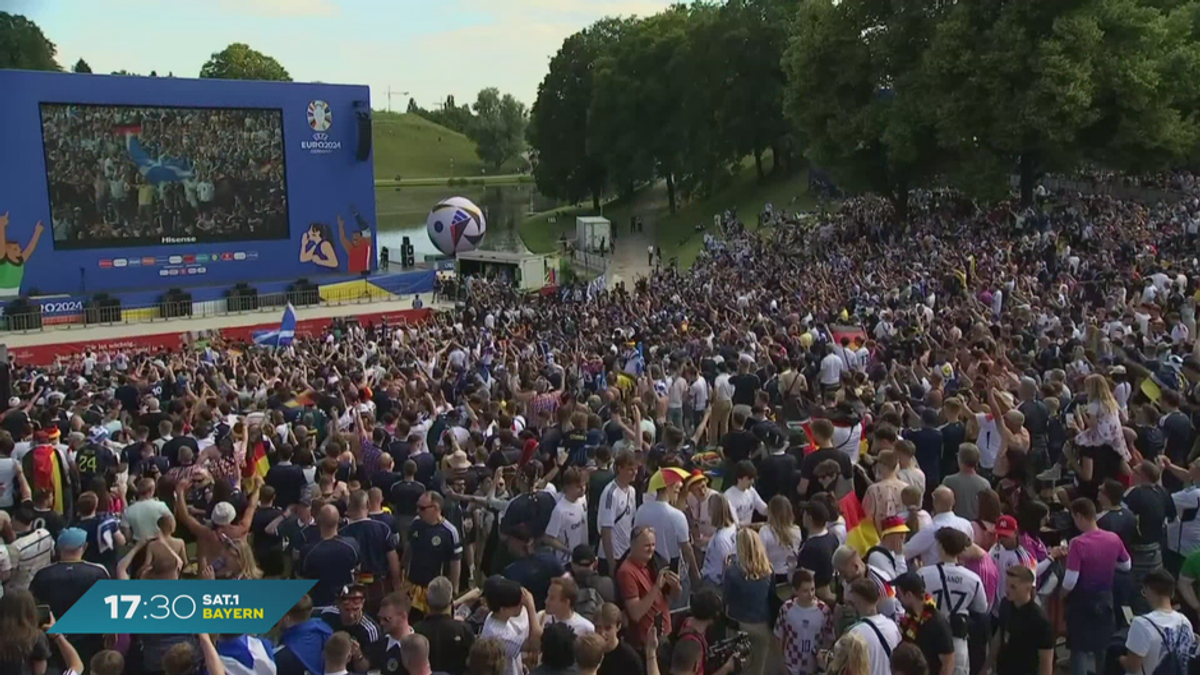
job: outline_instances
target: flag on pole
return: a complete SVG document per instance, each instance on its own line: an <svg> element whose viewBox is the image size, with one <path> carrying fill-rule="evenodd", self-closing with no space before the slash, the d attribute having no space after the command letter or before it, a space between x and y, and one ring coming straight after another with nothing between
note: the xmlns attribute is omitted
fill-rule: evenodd
<svg viewBox="0 0 1200 675"><path fill-rule="evenodd" d="M290 345L294 337L297 321L294 307L290 303L286 306L279 329L269 331L256 331L253 335L254 344L278 347Z"/></svg>
<svg viewBox="0 0 1200 675"><path fill-rule="evenodd" d="M855 492L851 490L839 502L847 531L846 544L856 549L861 556L865 558L869 550L880 543L880 538L872 520L866 516L865 510Z"/></svg>

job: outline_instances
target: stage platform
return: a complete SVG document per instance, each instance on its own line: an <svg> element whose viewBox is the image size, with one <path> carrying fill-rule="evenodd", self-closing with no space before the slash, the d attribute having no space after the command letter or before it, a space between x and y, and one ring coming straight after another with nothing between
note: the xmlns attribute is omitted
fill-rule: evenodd
<svg viewBox="0 0 1200 675"><path fill-rule="evenodd" d="M250 341L255 331L277 329L282 315L282 309L221 316L175 319L154 324L124 324L64 327L32 333L2 335L0 340L20 364L49 365L60 355L66 356L91 351L114 353L121 350L162 349L177 350L197 341L216 335L231 341ZM323 305L297 309L297 335L304 336L322 333L336 317L355 317L362 323L378 323L386 320L390 324L424 322L437 309L450 308L450 304L433 302L432 292L398 299L357 304ZM413 308L415 297L420 297L423 308Z"/></svg>

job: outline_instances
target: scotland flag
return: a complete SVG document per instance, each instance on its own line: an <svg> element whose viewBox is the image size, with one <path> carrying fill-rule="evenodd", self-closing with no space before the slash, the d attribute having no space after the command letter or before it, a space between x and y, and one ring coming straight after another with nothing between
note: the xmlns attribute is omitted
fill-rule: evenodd
<svg viewBox="0 0 1200 675"><path fill-rule="evenodd" d="M141 144L137 135L129 134L127 138L127 145L130 158L136 165L142 176L150 183L179 182L189 179L193 176L193 171L189 162L185 159L163 155L157 158L152 157Z"/></svg>
<svg viewBox="0 0 1200 675"><path fill-rule="evenodd" d="M294 307L289 303L285 309L280 326L277 330L263 331L256 331L253 335L254 342L258 345L280 347L289 345L294 338L297 321Z"/></svg>

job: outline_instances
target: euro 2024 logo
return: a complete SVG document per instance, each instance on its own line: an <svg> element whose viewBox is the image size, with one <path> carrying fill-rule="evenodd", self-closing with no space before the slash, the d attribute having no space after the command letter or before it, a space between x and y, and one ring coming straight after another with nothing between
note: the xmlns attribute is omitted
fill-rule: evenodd
<svg viewBox="0 0 1200 675"><path fill-rule="evenodd" d="M327 132L333 125L333 115L329 105L323 100L314 100L309 103L307 110L307 118L309 125L314 131L311 141L301 141L301 148L313 154L328 154L335 150L340 150L342 142L335 140L330 140Z"/></svg>

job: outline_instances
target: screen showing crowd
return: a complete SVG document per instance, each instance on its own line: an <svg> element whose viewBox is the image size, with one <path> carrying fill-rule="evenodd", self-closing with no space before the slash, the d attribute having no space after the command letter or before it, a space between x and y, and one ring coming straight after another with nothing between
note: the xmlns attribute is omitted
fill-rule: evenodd
<svg viewBox="0 0 1200 675"><path fill-rule="evenodd" d="M277 109L243 109L41 104L41 113L55 248L61 249L196 243L214 241L281 239L289 236L281 111Z"/></svg>

